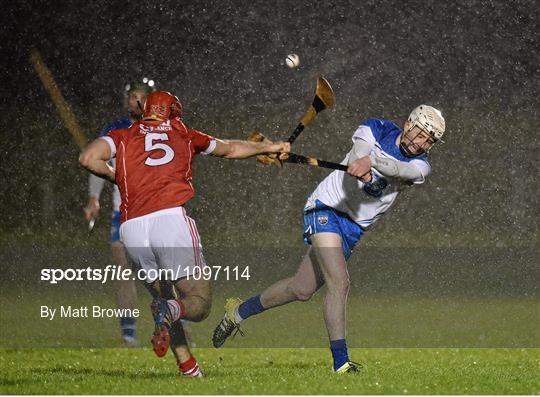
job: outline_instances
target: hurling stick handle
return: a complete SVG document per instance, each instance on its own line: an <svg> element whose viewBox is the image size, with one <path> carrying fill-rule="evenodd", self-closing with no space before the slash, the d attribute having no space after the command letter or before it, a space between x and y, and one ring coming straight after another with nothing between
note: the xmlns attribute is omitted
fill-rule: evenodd
<svg viewBox="0 0 540 397"><path fill-rule="evenodd" d="M347 166L343 164L326 161L308 157L292 153L288 153L288 158L284 162L295 163L306 164L311 166L332 169L336 170L347 171Z"/></svg>
<svg viewBox="0 0 540 397"><path fill-rule="evenodd" d="M304 129L305 127L303 123L299 123L291 135L286 141L292 144L301 133Z"/></svg>
<svg viewBox="0 0 540 397"><path fill-rule="evenodd" d="M317 159L318 168L319 167L326 168L343 171L346 172L348 168L346 165L338 163L330 162L322 160Z"/></svg>

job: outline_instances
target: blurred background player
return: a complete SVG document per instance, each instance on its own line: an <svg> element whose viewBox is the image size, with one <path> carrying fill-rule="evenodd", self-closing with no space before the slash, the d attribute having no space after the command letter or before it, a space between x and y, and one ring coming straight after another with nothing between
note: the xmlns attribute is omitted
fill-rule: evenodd
<svg viewBox="0 0 540 397"><path fill-rule="evenodd" d="M148 94L154 91L154 81L145 78L141 81L135 81L126 85L124 103L127 114L121 118L106 125L99 133L100 137L107 135L110 131L122 128L127 128L141 117L144 104ZM113 209L111 222L110 237L112 256L115 265L121 268L129 268L124 247L120 240L119 232L120 222L120 194L117 186L113 184L112 205ZM99 213L100 207L99 199L104 186L105 180L90 173L89 182L89 199L84 211L86 220L90 223L91 228L93 224ZM118 308L133 309L136 304L136 288L134 280L118 281L117 300ZM129 347L138 345L136 330L136 319L131 317L122 317L120 321L121 334L124 345ZM110 162L114 168L114 158Z"/></svg>
<svg viewBox="0 0 540 397"><path fill-rule="evenodd" d="M346 305L349 287L349 277L347 269L347 261L363 233L390 208L399 194L405 187L423 183L431 171L427 156L429 149L442 138L445 128L445 121L440 112L431 106L421 105L414 109L405 123L403 131L391 121L373 118L363 121L352 137L353 147L342 162L348 165L347 173L335 170L322 181L308 199L304 209L304 242L310 246L295 275L277 282L258 295L252 297L243 302L237 298L230 298L226 304L224 317L214 330L213 345L219 348L238 327L242 321L265 310L295 301L307 301L325 283L327 287L324 303L324 318L330 342L330 348L333 358L333 368L336 373L358 372L362 366L350 360L346 340Z"/></svg>
<svg viewBox="0 0 540 397"><path fill-rule="evenodd" d="M192 162L196 153L234 159L242 159L265 153L290 152L290 144L283 142L254 142L235 140L222 141L185 126L181 119L182 106L178 98L166 91L156 91L148 95L141 119L126 129L113 130L107 135L95 140L85 148L80 157L80 164L93 173L117 184L121 195L120 218L121 225L120 234L133 265L145 270L147 274L144 284L153 297L151 308L155 324L155 331L152 340L154 351L158 357L163 357L171 346L182 376L201 377L202 373L196 360L191 353L183 334L181 319L199 322L205 319L210 311L212 299L211 281L201 276L202 270L206 265L195 221L187 215L184 205L194 196ZM117 158L118 167L114 170L107 162L113 157ZM170 272L158 274L161 269Z"/></svg>

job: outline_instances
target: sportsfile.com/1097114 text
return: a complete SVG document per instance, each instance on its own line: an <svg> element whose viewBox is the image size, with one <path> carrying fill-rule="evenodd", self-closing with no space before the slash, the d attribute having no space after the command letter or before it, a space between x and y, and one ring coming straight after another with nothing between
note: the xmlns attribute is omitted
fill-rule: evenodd
<svg viewBox="0 0 540 397"><path fill-rule="evenodd" d="M61 281L96 281L103 284L109 281L115 281L138 280L146 281L147 279L154 280L175 280L184 277L195 280L217 280L221 278L227 281L240 280L249 280L251 276L249 266L244 267L234 266L205 266L190 274L180 273L182 268L178 267L176 272L171 269L139 269L135 271L113 265L109 265L104 268L69 268L65 269L57 268L47 268L41 269L41 275L40 280L53 284L57 284Z"/></svg>

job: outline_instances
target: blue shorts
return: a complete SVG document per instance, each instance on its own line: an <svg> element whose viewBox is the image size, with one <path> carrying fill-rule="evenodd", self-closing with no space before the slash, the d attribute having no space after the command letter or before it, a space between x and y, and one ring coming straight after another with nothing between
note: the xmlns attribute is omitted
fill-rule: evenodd
<svg viewBox="0 0 540 397"><path fill-rule="evenodd" d="M304 213L304 243L310 245L311 243L311 236L317 233L328 232L335 233L341 236L342 240L342 248L345 259L348 260L355 246L364 232L362 228L347 215L328 206L316 199L316 207Z"/></svg>
<svg viewBox="0 0 540 397"><path fill-rule="evenodd" d="M111 242L120 241L120 236L119 232L120 228L120 212L118 211L113 211L112 215L110 233L110 240Z"/></svg>

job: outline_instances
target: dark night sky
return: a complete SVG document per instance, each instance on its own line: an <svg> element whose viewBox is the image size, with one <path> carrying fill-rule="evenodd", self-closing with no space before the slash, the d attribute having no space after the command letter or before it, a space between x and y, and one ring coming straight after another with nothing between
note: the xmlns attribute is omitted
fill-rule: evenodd
<svg viewBox="0 0 540 397"><path fill-rule="evenodd" d="M366 106L378 109L377 102L394 102L407 107L396 114L401 115L422 98L445 108L479 102L504 108L510 104L526 106L535 94L533 80L538 78L539 55L537 42L539 7L535 1L505 2L441 2L427 1L405 2L346 1L326 3L287 1L267 2L193 1L172 3L134 2L22 2L4 15L2 47L3 72L8 83L4 88L10 96L23 92L30 93L30 100L24 101L32 107L40 106L40 86L28 63L28 51L33 45L40 50L66 96L75 107L98 109L100 114L113 104L125 80L150 74L163 86L176 92L188 103L194 102L201 111L278 103L286 98L303 99L301 88L308 86L316 74L324 74L337 86L341 105L363 110ZM298 52L303 62L300 70L292 72L282 65L288 52Z"/></svg>
<svg viewBox="0 0 540 397"><path fill-rule="evenodd" d="M332 2L270 1L96 2L20 2L5 9L2 18L2 107L11 115L0 120L2 133L15 129L17 138L49 154L36 154L42 162L58 149L58 141L72 146L55 110L28 61L30 48L37 47L89 136L95 136L99 128L121 112L122 89L127 81L147 76L155 79L160 87L174 92L183 100L188 125L227 138L240 136L257 127L275 138L291 130L311 99L316 76L323 75L333 84L337 97L336 107L320 117L309 136L298 141L298 151L339 160L348 146L351 133L361 120L370 116L390 118L400 123L417 104L426 103L439 107L447 119L447 144L433 154L437 173L432 182L438 187L433 193L440 203L432 209L451 214L450 203L458 197L472 209L469 218L478 220L501 203L478 203L468 189L465 195L454 185L456 174L491 195L501 194L501 202L511 207L513 176L526 170L527 178L537 170L537 138L531 147L531 136L538 137L540 52L537 39L540 8L537 1L423 1L391 2L351 1ZM291 193L295 198L291 208L301 208L304 197L321 174L306 170L310 183ZM525 213L536 206L537 184L526 185ZM25 146L13 143L4 148L3 165L19 155ZM303 64L295 71L283 65L286 54L297 52ZM22 166L10 172L13 190L18 188L23 174L31 172ZM50 132L40 137L28 125L39 124ZM70 148L66 160L76 156L76 149ZM285 180L292 184L298 176L288 175ZM524 155L526 165L515 161Z"/></svg>

